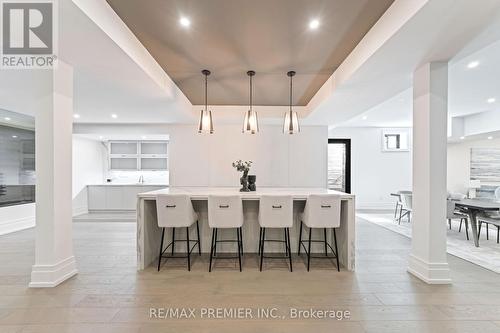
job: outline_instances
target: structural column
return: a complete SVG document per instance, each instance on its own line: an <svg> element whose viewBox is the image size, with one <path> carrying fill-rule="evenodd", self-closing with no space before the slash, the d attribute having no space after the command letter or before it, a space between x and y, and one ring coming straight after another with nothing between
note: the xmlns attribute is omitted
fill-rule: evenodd
<svg viewBox="0 0 500 333"><path fill-rule="evenodd" d="M448 66L446 62L434 62L423 65L414 72L413 85L413 216L412 247L409 262L408 271L427 283L434 284L442 284L451 283L446 251L446 180L447 172L446 168L447 152L447 101L448 79Z"/></svg>
<svg viewBox="0 0 500 333"><path fill-rule="evenodd" d="M59 60L58 68L45 71L42 97L36 107L35 125L36 139L36 226L35 263L32 268L30 287L54 287L77 273L76 264L73 252L72 235L72 126L73 104L73 68Z"/></svg>

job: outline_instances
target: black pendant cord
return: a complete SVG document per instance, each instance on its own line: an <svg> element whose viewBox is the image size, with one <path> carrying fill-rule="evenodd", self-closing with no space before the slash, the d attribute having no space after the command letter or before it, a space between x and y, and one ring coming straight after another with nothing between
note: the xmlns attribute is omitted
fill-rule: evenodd
<svg viewBox="0 0 500 333"><path fill-rule="evenodd" d="M290 75L290 100L289 104L290 108L290 112L292 112L292 92L293 94L292 84L293 76Z"/></svg>
<svg viewBox="0 0 500 333"><path fill-rule="evenodd" d="M253 93L252 84L252 75L250 75L250 111L252 111L252 97Z"/></svg>
<svg viewBox="0 0 500 333"><path fill-rule="evenodd" d="M208 87L207 89L208 83L208 75L205 75L205 111L207 111L208 107L207 103Z"/></svg>

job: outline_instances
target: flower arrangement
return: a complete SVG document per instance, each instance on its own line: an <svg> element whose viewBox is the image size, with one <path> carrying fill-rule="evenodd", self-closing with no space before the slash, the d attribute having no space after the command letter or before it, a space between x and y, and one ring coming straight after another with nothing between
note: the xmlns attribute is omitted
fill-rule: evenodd
<svg viewBox="0 0 500 333"><path fill-rule="evenodd" d="M253 162L251 161L246 161L238 160L234 162L233 161L232 165L237 171L242 172L243 172L243 174L240 179L240 183L243 187L239 190L242 192L246 192L250 191L248 187L248 173Z"/></svg>

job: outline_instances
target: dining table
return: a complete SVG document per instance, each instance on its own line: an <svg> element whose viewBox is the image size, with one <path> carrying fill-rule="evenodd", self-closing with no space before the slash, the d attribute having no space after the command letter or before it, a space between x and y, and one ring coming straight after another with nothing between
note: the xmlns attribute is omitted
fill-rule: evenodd
<svg viewBox="0 0 500 333"><path fill-rule="evenodd" d="M455 207L457 208L463 213L467 214L470 222L473 236L474 244L477 247L479 247L479 232L478 234L479 226L478 217L487 213L495 212L500 211L500 202L496 201L481 199L463 199L455 202Z"/></svg>

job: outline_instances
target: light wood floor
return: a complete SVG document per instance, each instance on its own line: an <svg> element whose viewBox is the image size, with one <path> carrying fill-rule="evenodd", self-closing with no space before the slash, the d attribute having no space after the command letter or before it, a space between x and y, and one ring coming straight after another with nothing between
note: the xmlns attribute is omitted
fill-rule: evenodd
<svg viewBox="0 0 500 333"><path fill-rule="evenodd" d="M75 248L80 274L56 288L48 289L27 289L31 266L34 259L34 230L29 230L0 237L0 332L189 332L399 332L496 332L500 332L500 279L499 275L450 256L454 284L447 286L428 286L406 272L406 264L410 243L408 239L378 226L359 220L357 226L357 270L354 274L344 271L338 272L325 261L313 261L311 273L306 272L302 259L294 259L294 273L289 273L285 263L276 260L265 265L265 272L259 273L256 256L245 256L243 273L236 271L234 262L218 262L213 273L207 273L207 257L195 258L192 271L188 273L182 260L178 260L165 264L159 273L153 268L137 274L135 264L135 223L74 223ZM274 307L286 315L291 307L304 309L350 310L351 320L303 320L279 319L271 320L149 319L150 307L190 307L199 310L203 307L244 307L259 308Z"/></svg>

